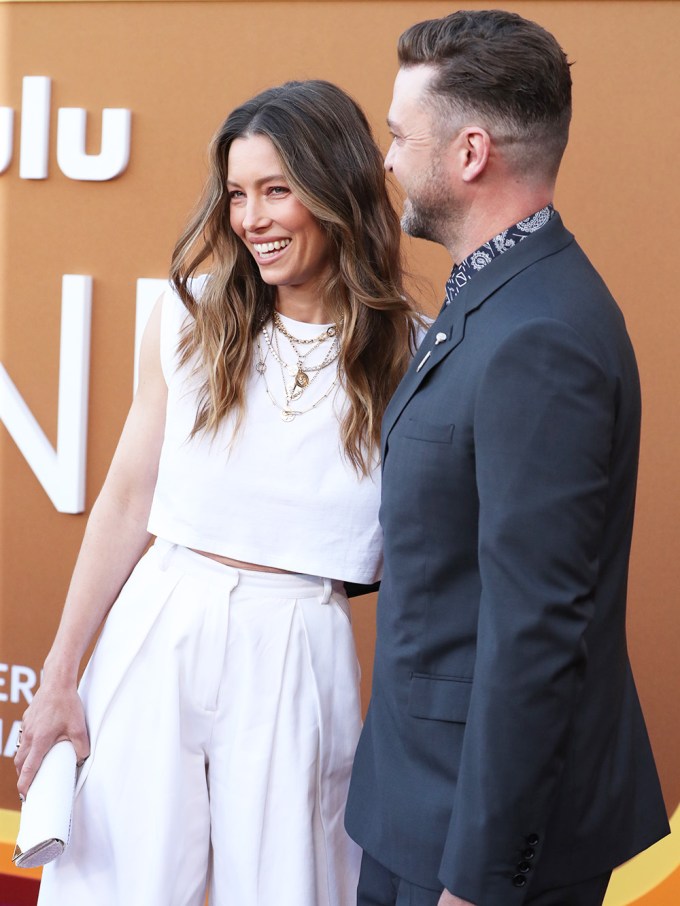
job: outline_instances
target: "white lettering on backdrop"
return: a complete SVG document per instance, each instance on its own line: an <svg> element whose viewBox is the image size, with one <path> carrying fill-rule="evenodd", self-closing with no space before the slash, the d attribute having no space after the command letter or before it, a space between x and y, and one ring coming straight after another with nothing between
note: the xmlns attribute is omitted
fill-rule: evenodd
<svg viewBox="0 0 680 906"><path fill-rule="evenodd" d="M90 362L90 337L92 290L92 276L63 275L62 294L57 433L55 450L4 367L0 363L0 418L28 464L57 510L64 513L79 513L85 510L87 427ZM86 152L87 110L65 106L57 111L56 157L59 168L69 179L85 181L109 181L125 171L130 157L131 110L123 108L103 108L100 152L94 155ZM45 76L25 76L22 82L19 153L19 178L27 180L48 179L52 86L52 78ZM163 280L141 279L138 284L137 314L134 359L134 387L137 383L137 363L141 336L155 299L168 284ZM0 106L0 175L9 168L14 157L15 111L10 107Z"/></svg>
<svg viewBox="0 0 680 906"><path fill-rule="evenodd" d="M64 275L62 281L62 303L59 378L57 445L55 451L4 367L0 363L0 417L31 469L59 512L78 513L85 511L86 455L88 421L87 417L90 364L90 336L92 289L92 276ZM137 282L135 336L134 340L133 389L137 387L139 354L143 332L156 300L168 286L167 279L141 278Z"/></svg>
<svg viewBox="0 0 680 906"><path fill-rule="evenodd" d="M83 512L85 505L85 477L89 376L92 277L79 275L64 275L62 281L61 329L59 375L57 444L55 451L2 364L0 364L0 420L4 423L25 459L59 512L70 513Z"/></svg>
<svg viewBox="0 0 680 906"><path fill-rule="evenodd" d="M102 115L102 132L100 153L86 154L86 136L87 112L84 108L66 107L58 109L57 148L57 162L62 172L70 179L84 181L108 181L121 174L128 165L130 152L131 111L124 108L104 108ZM51 89L51 78L43 76L28 76L23 79L21 122L20 159L20 175L22 179L40 180L48 178ZM8 107L0 107L0 174L10 166L13 157L14 111Z"/></svg>

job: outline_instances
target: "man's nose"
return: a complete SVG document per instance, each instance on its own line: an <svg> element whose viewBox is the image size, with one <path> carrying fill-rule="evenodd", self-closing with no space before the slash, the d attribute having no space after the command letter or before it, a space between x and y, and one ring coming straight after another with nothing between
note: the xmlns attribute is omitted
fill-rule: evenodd
<svg viewBox="0 0 680 906"><path fill-rule="evenodd" d="M388 172L392 172L393 169L392 162L394 144L394 140L390 145L384 161L384 169Z"/></svg>

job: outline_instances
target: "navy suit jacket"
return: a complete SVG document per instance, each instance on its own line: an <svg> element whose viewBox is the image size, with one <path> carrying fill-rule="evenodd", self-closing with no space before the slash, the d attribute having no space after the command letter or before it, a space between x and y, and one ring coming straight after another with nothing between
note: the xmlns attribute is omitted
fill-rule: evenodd
<svg viewBox="0 0 680 906"><path fill-rule="evenodd" d="M383 423L383 494L381 520L385 535L385 567L378 603L378 632L372 698L356 757L346 817L347 830L367 852L397 875L424 887L448 890L481 906L515 906L540 890L585 880L620 864L668 832L665 809L628 658L625 633L626 590L639 448L640 394L636 362L620 309L557 215L547 225L482 269L434 322L388 408Z"/></svg>

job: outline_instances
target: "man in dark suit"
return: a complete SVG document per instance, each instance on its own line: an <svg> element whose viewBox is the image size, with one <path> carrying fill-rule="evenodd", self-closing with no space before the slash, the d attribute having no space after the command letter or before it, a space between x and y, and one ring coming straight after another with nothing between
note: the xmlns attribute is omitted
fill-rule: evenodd
<svg viewBox="0 0 680 906"><path fill-rule="evenodd" d="M625 606L639 442L640 394L634 355L618 305L550 204L571 116L571 78L566 57L551 34L518 16L497 11L463 12L413 26L399 39L400 66L388 120L394 138L385 162L407 193L402 224L407 233L443 244L456 263L446 287L446 301L386 412L383 427L383 505L385 568L378 606L378 633L371 704L357 754L346 818L349 833L364 847L359 906L594 906L602 903L612 868L668 833L665 809L626 650Z"/></svg>

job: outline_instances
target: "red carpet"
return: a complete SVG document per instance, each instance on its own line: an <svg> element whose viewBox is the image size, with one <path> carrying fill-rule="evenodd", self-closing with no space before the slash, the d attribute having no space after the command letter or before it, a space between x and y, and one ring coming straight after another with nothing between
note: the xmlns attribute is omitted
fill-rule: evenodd
<svg viewBox="0 0 680 906"><path fill-rule="evenodd" d="M37 901L39 886L39 881L31 878L23 878L0 874L0 906L35 906Z"/></svg>

